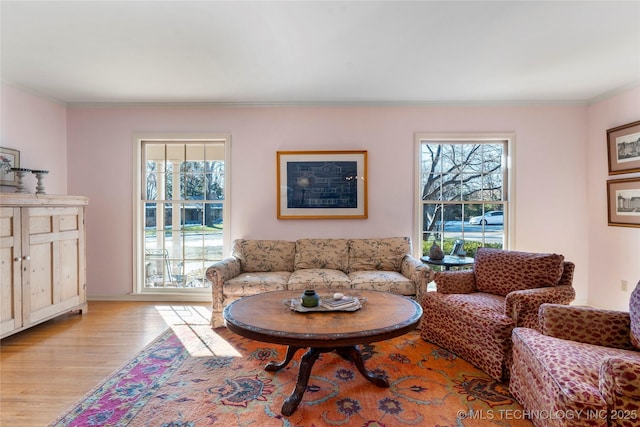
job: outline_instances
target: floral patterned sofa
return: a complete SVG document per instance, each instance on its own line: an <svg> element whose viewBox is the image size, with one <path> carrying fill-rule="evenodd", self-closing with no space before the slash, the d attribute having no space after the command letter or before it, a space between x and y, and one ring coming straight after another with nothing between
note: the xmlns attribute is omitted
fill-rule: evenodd
<svg viewBox="0 0 640 427"><path fill-rule="evenodd" d="M498 381L506 380L509 375L509 361L511 349L511 333L514 327L522 326L536 329L538 322L538 308L543 303L569 304L575 297L575 291L572 286L574 263L565 261L562 255L479 248L476 254L473 269L436 272L435 277L437 291L424 294L421 301L424 312L421 325L421 338L444 348L473 364Z"/></svg>
<svg viewBox="0 0 640 427"><path fill-rule="evenodd" d="M511 371L510 391L523 406L535 426L629 426L640 426L640 281L632 294L629 306L629 313L584 307L545 304L540 307L540 331L526 328L514 328L513 333L513 351Z"/></svg>
<svg viewBox="0 0 640 427"><path fill-rule="evenodd" d="M207 270L206 275L212 286L212 328L223 326L222 311L227 304L241 297L268 291L284 290L325 289L329 290L362 289L380 290L418 298L426 291L427 285L433 278L433 270L411 255L411 240L407 237L364 239L300 239L296 241L274 240L253 240L239 239L234 241L231 256L213 264Z"/></svg>

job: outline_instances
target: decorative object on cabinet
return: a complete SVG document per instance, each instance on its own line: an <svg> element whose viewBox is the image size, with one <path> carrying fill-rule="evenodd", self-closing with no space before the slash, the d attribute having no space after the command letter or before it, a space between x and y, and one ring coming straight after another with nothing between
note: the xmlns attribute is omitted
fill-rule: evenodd
<svg viewBox="0 0 640 427"><path fill-rule="evenodd" d="M31 170L31 171L36 177L37 181L36 190L36 194L46 194L45 188L43 182L44 175L48 174L50 172L46 170Z"/></svg>
<svg viewBox="0 0 640 427"><path fill-rule="evenodd" d="M635 227L640 227L640 177L638 178L632 178L607 181L608 219L608 225L612 226Z"/></svg>
<svg viewBox="0 0 640 427"><path fill-rule="evenodd" d="M0 199L0 265L12 270L0 276L0 339L70 311L86 312L85 210L88 198L76 196L52 196L28 194L4 193Z"/></svg>
<svg viewBox="0 0 640 427"><path fill-rule="evenodd" d="M30 169L22 168L17 168L15 167L10 170L16 175L16 188L15 192L18 193L28 193L24 185L23 180L24 176L31 171Z"/></svg>
<svg viewBox="0 0 640 427"><path fill-rule="evenodd" d="M640 172L640 120L632 123L610 129L607 130L607 147L608 155L609 175L613 175L627 173Z"/></svg>
<svg viewBox="0 0 640 427"><path fill-rule="evenodd" d="M368 217L367 206L367 151L278 151L277 156L277 219L363 219Z"/></svg>
<svg viewBox="0 0 640 427"><path fill-rule="evenodd" d="M12 170L12 168L16 168L20 166L20 152L17 150L8 148L0 147L0 185L7 186L17 186L17 175Z"/></svg>

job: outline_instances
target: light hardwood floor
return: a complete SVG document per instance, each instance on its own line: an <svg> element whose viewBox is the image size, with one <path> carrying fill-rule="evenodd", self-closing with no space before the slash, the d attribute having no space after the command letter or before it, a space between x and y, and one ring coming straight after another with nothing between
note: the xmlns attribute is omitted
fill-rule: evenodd
<svg viewBox="0 0 640 427"><path fill-rule="evenodd" d="M208 308L210 303L167 303L90 301L88 313L81 315L74 313L67 314L6 338L0 341L0 426L46 426L114 371L123 365L167 328L171 320L167 320L167 307L181 308L187 306Z"/></svg>

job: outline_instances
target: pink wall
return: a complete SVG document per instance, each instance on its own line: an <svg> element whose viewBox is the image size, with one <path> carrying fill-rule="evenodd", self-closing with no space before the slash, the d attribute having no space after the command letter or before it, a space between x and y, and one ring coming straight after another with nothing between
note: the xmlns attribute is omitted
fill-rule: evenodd
<svg viewBox="0 0 640 427"><path fill-rule="evenodd" d="M627 309L630 290L640 278L640 229L607 226L606 197L607 163L605 129L640 119L640 87L588 106L366 107L189 107L167 106L143 107L68 107L6 85L1 85L1 146L20 149L24 167L50 169L45 181L48 193L85 195L91 197L88 212L88 292L91 297L124 298L132 290L132 174L133 134L143 132L229 132L232 137L232 237L275 238L413 235L414 132L514 132L516 136L514 165L516 196L513 202L516 214L515 249L558 252L577 263L575 283L578 294L576 302L623 310ZM297 149L364 149L369 151L369 220L279 221L275 218L275 151ZM620 291L620 279L629 280L629 291ZM36 179L26 181L32 192ZM2 191L13 191L13 187L3 187Z"/></svg>
<svg viewBox="0 0 640 427"><path fill-rule="evenodd" d="M51 171L44 179L45 191L50 194L67 194L67 125L66 120L67 110L65 105L44 99L3 84L0 88L1 129L0 136L0 146L20 150L21 167L32 169L42 169ZM23 179L28 192L35 193L36 177L30 174ZM2 192L14 192L16 187L2 187Z"/></svg>
<svg viewBox="0 0 640 427"><path fill-rule="evenodd" d="M594 305L627 311L631 291L640 280L640 228L615 227L607 225L607 209L606 180L639 177L640 173L609 176L607 155L606 130L618 126L640 120L640 86L634 89L590 106L588 110L588 171L589 171L587 184L589 191L588 205L589 219L589 247L588 270L589 284L588 289L589 301ZM621 290L621 280L628 280L628 288L626 292Z"/></svg>
<svg viewBox="0 0 640 427"><path fill-rule="evenodd" d="M88 292L91 297L127 295L132 290L132 136L141 132L229 132L232 139L231 200L232 238L352 237L414 235L414 132L515 132L516 212L516 249L562 253L577 264L576 279L579 300L586 303L588 239L587 216L579 213L587 211L587 152L587 115L585 106L466 107L213 107L146 106L142 107L70 107L68 111L69 156L69 192L89 196L91 201L88 211ZM369 156L369 220L276 220L276 150L365 149Z"/></svg>

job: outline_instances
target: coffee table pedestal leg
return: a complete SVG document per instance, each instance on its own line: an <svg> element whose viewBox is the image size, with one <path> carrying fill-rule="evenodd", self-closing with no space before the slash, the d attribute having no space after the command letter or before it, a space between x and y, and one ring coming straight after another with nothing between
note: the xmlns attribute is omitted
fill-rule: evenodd
<svg viewBox="0 0 640 427"><path fill-rule="evenodd" d="M276 371L281 369L287 366L292 359L296 352L304 347L288 346L287 351L285 358L282 362L278 362L270 361L265 367L265 371Z"/></svg>
<svg viewBox="0 0 640 427"><path fill-rule="evenodd" d="M375 374L366 370L362 356L358 348L354 346L342 347L335 350L340 356L349 361L353 362L361 374L367 379L379 387L389 387L390 385L388 380L385 375L379 374Z"/></svg>
<svg viewBox="0 0 640 427"><path fill-rule="evenodd" d="M377 386L382 387L389 387L390 385L385 375L381 374L375 374L366 370L362 356L359 350L356 346L347 346L349 347L329 348L309 348L304 354L301 359L296 385L294 390L290 396L286 399L281 409L281 413L286 416L293 414L301 401L307 386L312 368L321 353L336 351L343 358L354 363L359 372L368 380ZM276 371L285 367L301 347L289 346L284 361L280 362L269 362L265 368L268 371Z"/></svg>
<svg viewBox="0 0 640 427"><path fill-rule="evenodd" d="M332 350L326 350L315 348L309 348L304 354L301 359L297 382L293 392L285 401L282 407L281 412L283 415L288 416L295 412L302 398L307 386L311 371L313 365L322 352L330 351Z"/></svg>

